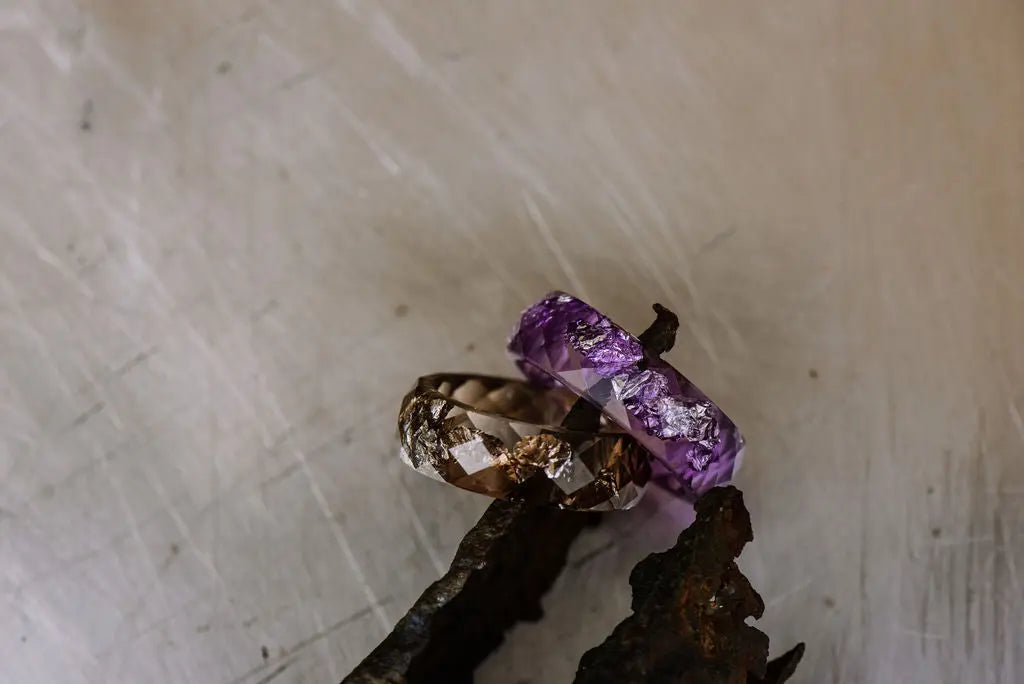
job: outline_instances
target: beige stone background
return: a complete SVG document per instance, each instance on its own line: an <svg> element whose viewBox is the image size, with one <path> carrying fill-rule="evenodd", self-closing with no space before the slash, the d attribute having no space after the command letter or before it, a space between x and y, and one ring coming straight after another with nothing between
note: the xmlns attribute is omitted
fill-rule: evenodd
<svg viewBox="0 0 1024 684"><path fill-rule="evenodd" d="M756 539L740 559L768 606L760 627L772 636L774 652L808 641L798 682L955 682L1018 684L1024 675L1024 4L1015 0L722 1L218 0L0 0L0 682L204 682L231 684L336 682L371 649L450 560L459 540L488 502L405 471L393 454L397 402L417 375L445 369L509 373L503 342L517 311L554 286L573 290L638 332L656 299L685 318L671 359L729 411L750 438L747 465L738 478L754 517ZM614 520L578 541L541 624L519 628L478 673L481 683L567 682L580 656L628 613L627 571L646 552L667 546L678 530L652 505Z"/></svg>

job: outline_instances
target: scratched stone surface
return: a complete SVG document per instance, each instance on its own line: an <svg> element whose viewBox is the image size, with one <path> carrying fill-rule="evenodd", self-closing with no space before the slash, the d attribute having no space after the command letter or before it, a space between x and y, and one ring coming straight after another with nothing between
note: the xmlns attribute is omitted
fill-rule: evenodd
<svg viewBox="0 0 1024 684"><path fill-rule="evenodd" d="M488 500L423 478L397 462L393 429L398 402L418 374L446 370L512 372L502 346L517 311L551 288L578 293L635 332L647 326L653 299L681 313L683 323L670 359L722 405L750 439L747 461L739 477L757 534L739 561L768 604L760 628L772 636L774 655L802 639L809 645L795 682L1024 682L1024 38L1024 4L1002 0L887 0L769 3L711 0L628 2L319 0L279 3L250 0L8 0L0 3L0 594L0 682L193 682L235 684L337 681L373 647L445 565ZM580 657L629 612L628 569L648 551L667 547L679 532L656 500L580 538L540 624L520 627L479 672L482 683L569 682Z"/></svg>

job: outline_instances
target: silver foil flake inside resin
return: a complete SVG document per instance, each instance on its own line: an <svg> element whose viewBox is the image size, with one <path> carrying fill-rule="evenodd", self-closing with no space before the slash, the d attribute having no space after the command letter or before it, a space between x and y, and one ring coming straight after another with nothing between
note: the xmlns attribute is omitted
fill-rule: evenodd
<svg viewBox="0 0 1024 684"><path fill-rule="evenodd" d="M668 387L668 380L664 375L651 370L644 370L637 373L623 373L612 377L612 387L616 397L622 401L635 399L646 404L651 399L657 399L665 395Z"/></svg>
<svg viewBox="0 0 1024 684"><path fill-rule="evenodd" d="M640 344L624 331L612 325L607 319L602 319L593 325L582 319L567 326L566 332L570 345L591 364L600 376L611 377L628 368L636 366L643 358L643 350Z"/></svg>
<svg viewBox="0 0 1024 684"><path fill-rule="evenodd" d="M420 470L431 462L443 457L444 448L441 443L439 427L450 406L448 402L441 399L422 397L413 397L403 409L404 420L399 420L399 434L400 442L407 460L415 469Z"/></svg>
<svg viewBox="0 0 1024 684"><path fill-rule="evenodd" d="M690 401L670 396L661 398L658 402L656 411L661 421L661 427L656 434L665 439L683 439L712 447L719 434L714 406L708 401Z"/></svg>

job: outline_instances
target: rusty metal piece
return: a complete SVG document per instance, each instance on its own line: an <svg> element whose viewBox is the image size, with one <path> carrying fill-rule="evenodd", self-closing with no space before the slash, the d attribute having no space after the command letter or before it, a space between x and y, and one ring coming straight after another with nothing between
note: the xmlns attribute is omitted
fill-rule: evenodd
<svg viewBox="0 0 1024 684"><path fill-rule="evenodd" d="M583 529L596 523L600 514L563 511L552 507L533 507L500 500L493 503L463 540L447 574L428 588L386 639L344 680L344 684L392 684L421 682L455 684L472 682L473 669L503 641L504 632L519 620L535 621L542 616L540 600L563 568L569 545Z"/></svg>
<svg viewBox="0 0 1024 684"><path fill-rule="evenodd" d="M782 682L791 674L803 651L802 644L767 669L768 636L744 622L751 617L760 617L764 609L763 601L739 570L734 560L753 537L749 516L739 490L732 486L712 489L695 503L697 521L683 532L674 546L666 552L651 554L634 568L629 581L633 588L632 615L624 620L601 645L587 652L581 660L575 684L665 684L683 682L694 684L736 684Z"/></svg>

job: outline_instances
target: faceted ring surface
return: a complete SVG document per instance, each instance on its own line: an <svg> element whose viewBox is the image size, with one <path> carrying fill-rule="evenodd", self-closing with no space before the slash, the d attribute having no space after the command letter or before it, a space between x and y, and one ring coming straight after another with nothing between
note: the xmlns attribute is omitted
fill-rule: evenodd
<svg viewBox="0 0 1024 684"><path fill-rule="evenodd" d="M650 474L650 455L618 427L605 423L598 432L580 432L559 427L559 423L567 414L576 397L561 388L541 388L519 380L479 375L439 374L421 377L402 403L398 423L401 459L421 473L461 488L495 497L581 510L627 509L638 503Z"/></svg>
<svg viewBox="0 0 1024 684"><path fill-rule="evenodd" d="M609 419L622 427L655 456L654 478L691 500L715 486L729 481L741 462L745 442L733 421L689 380L661 358L646 351L639 340L582 300L563 292L553 292L523 312L508 343L508 351L529 380L543 386L561 385L599 407Z"/></svg>

